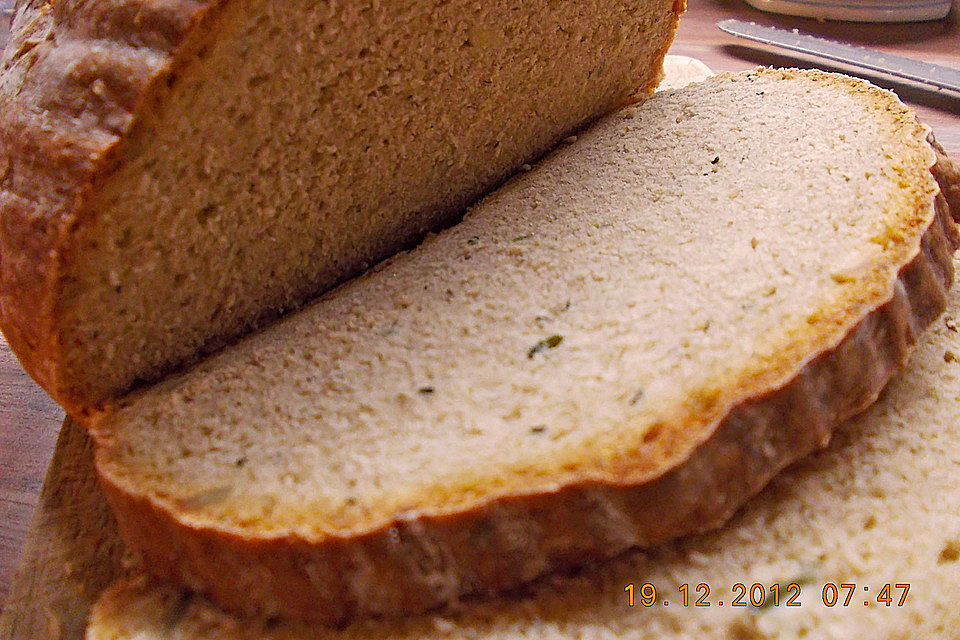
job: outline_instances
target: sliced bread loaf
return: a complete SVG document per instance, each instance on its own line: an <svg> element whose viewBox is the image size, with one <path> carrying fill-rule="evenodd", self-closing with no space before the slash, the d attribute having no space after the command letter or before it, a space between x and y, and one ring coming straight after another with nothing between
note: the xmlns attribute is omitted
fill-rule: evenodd
<svg viewBox="0 0 960 640"><path fill-rule="evenodd" d="M201 598L141 582L123 582L106 593L91 613L87 640L422 640L428 638L486 640L816 640L955 640L960 637L960 491L956 488L960 446L960 296L953 294L945 321L936 322L904 373L893 380L876 405L839 429L826 452L804 460L782 474L720 530L598 564L574 576L545 580L507 600L465 603L458 609L401 621L357 623L339 631L227 615ZM748 588L760 583L765 601L761 607L733 605L739 583ZM656 604L644 607L640 591L643 584L655 585ZM832 608L824 604L824 587L835 585L838 599ZM799 606L787 606L792 582L800 586ZM705 591L697 585L709 585L708 606L693 606ZM772 586L780 585L780 605L773 605ZM626 585L634 584L634 607L630 607ZM680 587L687 584L688 606L684 606ZM840 584L855 584L855 592L845 605L849 588ZM891 584L889 605L882 593ZM827 603L836 595L827 587Z"/></svg>
<svg viewBox="0 0 960 640"><path fill-rule="evenodd" d="M837 422L871 403L927 325L943 311L958 234L931 170L937 160L925 127L893 95L851 78L814 72L759 70L754 73L722 76L653 98L607 119L474 207L463 222L323 297L310 306L189 370L124 399L92 422L99 473L127 541L158 575L182 581L232 609L328 620L423 610L472 593L505 590L547 572L719 525L784 466L826 443Z"/></svg>
<svg viewBox="0 0 960 640"><path fill-rule="evenodd" d="M455 218L472 200L584 123L652 89L660 77L660 64L684 6L682 0L498 1L337 2L306 0L102 0L97 2L33 0L20 3L11 39L0 63L0 327L28 371L68 410L77 414L143 380L148 380L324 290Z"/></svg>

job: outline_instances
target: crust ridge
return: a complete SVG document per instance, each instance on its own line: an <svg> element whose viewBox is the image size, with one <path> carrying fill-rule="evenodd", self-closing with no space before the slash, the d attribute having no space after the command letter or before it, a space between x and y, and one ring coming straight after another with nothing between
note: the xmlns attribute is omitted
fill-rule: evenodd
<svg viewBox="0 0 960 640"><path fill-rule="evenodd" d="M59 378L57 366L60 347L53 320L61 248L76 219L86 191L99 174L105 172L123 135L131 129L149 89L171 69L177 49L199 20L217 2L186 0L46 0L18 4L11 38L0 61L0 254L0 326L24 368L70 413L80 413L84 405Z"/></svg>

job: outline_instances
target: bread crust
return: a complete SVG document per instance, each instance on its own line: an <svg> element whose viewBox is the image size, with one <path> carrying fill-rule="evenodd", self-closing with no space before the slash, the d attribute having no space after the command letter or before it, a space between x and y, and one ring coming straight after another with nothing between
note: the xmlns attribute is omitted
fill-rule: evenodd
<svg viewBox="0 0 960 640"><path fill-rule="evenodd" d="M124 138L165 87L165 80L187 57L191 41L202 36L204 22L224 0L59 0L26 0L17 4L12 36L0 65L0 278L0 328L26 371L71 414L82 415L92 408L90 400L81 396L63 376L63 349L56 323L65 253L74 229L93 213L85 205L96 184L117 165Z"/></svg>
<svg viewBox="0 0 960 640"><path fill-rule="evenodd" d="M133 493L105 471L99 455L98 468L106 495L117 513L124 538L144 556L146 566L157 576L186 584L228 609L248 614L289 616L338 625L362 615L389 616L433 609L468 595L485 595L512 589L547 572L575 567L634 548L717 527L784 467L827 444L837 423L870 405L911 352L922 330L943 311L953 278L952 255L960 242L944 193L936 195L930 225L923 234L918 253L900 268L886 300L865 314L839 342L814 355L781 385L754 396L748 389L685 460L649 480L600 481L584 478L543 489L491 498L474 507L447 514L404 513L388 524L352 535L310 541L294 535L254 536L235 530L195 525L152 496ZM948 192L948 160L937 152L939 163L930 170Z"/></svg>
<svg viewBox="0 0 960 640"><path fill-rule="evenodd" d="M0 310L0 328L25 369L69 414L82 418L99 408L108 398L91 398L72 377L80 374L67 370L66 354L77 345L66 345L58 325L75 232L97 215L90 204L100 185L121 163L124 145L169 90L168 82L215 33L211 25L229 0L23 0L18 3L11 39L0 63ZM671 35L685 6L684 0L673 2ZM667 41L653 63L658 68L669 45ZM659 77L640 90L651 92Z"/></svg>

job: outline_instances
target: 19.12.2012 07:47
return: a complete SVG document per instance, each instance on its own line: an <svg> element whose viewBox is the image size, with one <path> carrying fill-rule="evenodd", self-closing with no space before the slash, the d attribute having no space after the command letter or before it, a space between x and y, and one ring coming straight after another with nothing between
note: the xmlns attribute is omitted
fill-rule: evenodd
<svg viewBox="0 0 960 640"><path fill-rule="evenodd" d="M838 583L827 582L820 590L820 602L827 607L841 606L846 607L862 602L863 606L891 606L902 607L905 603L910 587L910 583L886 583L878 589L872 589L866 585L859 586L852 583ZM736 583L730 588L731 598L727 602L729 607L745 607L762 608L783 606L788 607L798 607L803 605L801 598L803 587L800 581L787 583L775 583L768 586L760 583L754 583L748 586L743 583ZM675 601L675 606L690 607L724 606L724 600L710 600L712 589L707 583L699 583L692 591L688 582L678 585L679 601ZM670 600L659 598L656 586L651 583L636 584L630 583L624 587L627 597L627 605L632 607L638 604L643 607L670 606ZM853 595L862 591L864 600L855 600ZM876 597L870 597L875 592Z"/></svg>

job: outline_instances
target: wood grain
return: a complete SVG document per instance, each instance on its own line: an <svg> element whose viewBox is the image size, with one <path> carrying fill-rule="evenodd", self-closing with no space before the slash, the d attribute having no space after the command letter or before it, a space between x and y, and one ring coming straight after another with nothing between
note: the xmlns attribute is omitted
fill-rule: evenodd
<svg viewBox="0 0 960 640"><path fill-rule="evenodd" d="M52 452L63 413L23 371L5 343L0 345L0 602L4 599L23 543L31 523L45 469Z"/></svg>
<svg viewBox="0 0 960 640"><path fill-rule="evenodd" d="M112 514L97 484L93 464L93 444L83 429L69 419L64 422L42 491L37 516L26 545L24 561L15 576L0 622L0 638L7 640L78 640L82 637L89 608L103 589L120 576L136 567L132 558L125 557Z"/></svg>
<svg viewBox="0 0 960 640"><path fill-rule="evenodd" d="M822 36L843 39L897 53L960 67L960 18L956 6L948 19L932 23L901 25L852 25L773 16L756 11L736 0L691 0L688 14L683 18L672 53L699 58L718 71L747 69L762 63L786 66L813 66L809 60L785 57L768 49L750 46L716 29L715 22L732 16L787 28L797 27ZM43 473L53 449L63 412L27 377L5 344L0 344L0 602L4 601L14 578L14 569L28 531L32 513L38 501ZM903 99L916 107L922 119L931 125L948 152L960 161L960 96L934 94L906 84L892 84L880 78L870 77L879 84L897 89ZM47 504L62 505L53 510L65 519L79 510L100 508L86 501L85 481L77 481L56 490L49 488L43 497ZM51 482L60 485L62 478L58 469L72 460L85 460L85 445L73 426L61 435L57 463L52 467ZM82 563L92 545L69 546L65 540L45 557L62 559L71 557ZM38 586L22 582L32 575L25 566L16 589L19 597L38 597ZM52 516L46 512L37 522L38 531L44 531ZM6 38L6 18L0 15L0 46ZM58 574L51 584L70 584L67 574ZM13 636L0 624L0 638ZM0 0L0 8L11 6L13 0ZM81 479L88 472L74 468ZM34 558L40 550L31 549L29 557ZM820 66L831 71L839 68ZM38 637L19 634L15 637Z"/></svg>

